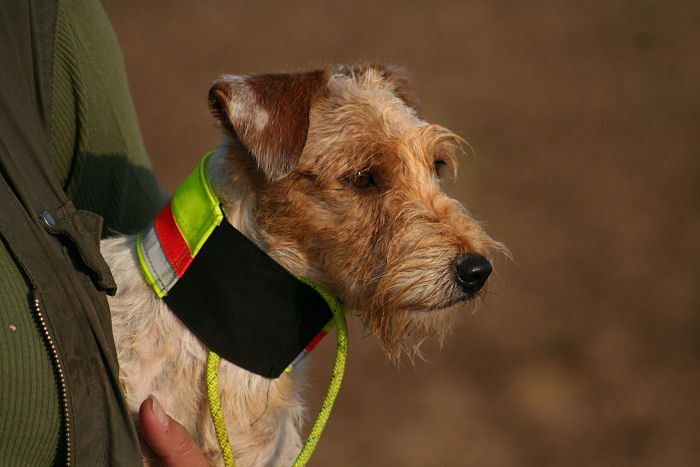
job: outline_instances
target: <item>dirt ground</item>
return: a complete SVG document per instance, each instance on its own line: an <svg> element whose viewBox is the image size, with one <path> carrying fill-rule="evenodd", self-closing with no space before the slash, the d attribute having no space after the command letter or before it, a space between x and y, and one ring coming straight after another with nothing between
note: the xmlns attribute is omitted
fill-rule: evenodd
<svg viewBox="0 0 700 467"><path fill-rule="evenodd" d="M493 2L340 1L260 2L104 0L121 43L145 143L164 188L171 190L219 140L205 104L209 83L220 74L292 70L327 63L381 58L410 68L427 120L445 125L471 141L477 157L464 157L458 182L449 188L511 251L514 259L498 258L487 306L462 324L443 350L429 349L429 361L397 368L387 362L375 340L353 322L347 375L334 413L310 466L525 466L621 465L700 466L700 224L698 205L700 198L700 3L691 1ZM330 371L333 348L332 336L315 353L309 404L316 411Z"/></svg>

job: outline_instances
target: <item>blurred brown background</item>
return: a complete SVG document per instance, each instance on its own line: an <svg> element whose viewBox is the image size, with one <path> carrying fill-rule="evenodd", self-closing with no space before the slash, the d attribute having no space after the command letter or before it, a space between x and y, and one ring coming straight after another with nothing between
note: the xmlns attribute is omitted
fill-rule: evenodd
<svg viewBox="0 0 700 467"><path fill-rule="evenodd" d="M697 1L487 2L347 1L263 2L103 0L122 45L145 143L164 188L172 191L205 152L218 146L218 135L205 106L209 83L222 72L238 74L291 70L330 63L382 58L410 68L427 120L443 124L470 140L478 155L463 158L460 178L450 189L512 251L514 262L500 257L486 308L465 320L443 350L429 349L427 361L397 369L386 361L377 343L353 323L348 372L337 405L311 466L700 465L700 219L700 5ZM315 355L309 404L315 414L330 371L333 348L332 336Z"/></svg>

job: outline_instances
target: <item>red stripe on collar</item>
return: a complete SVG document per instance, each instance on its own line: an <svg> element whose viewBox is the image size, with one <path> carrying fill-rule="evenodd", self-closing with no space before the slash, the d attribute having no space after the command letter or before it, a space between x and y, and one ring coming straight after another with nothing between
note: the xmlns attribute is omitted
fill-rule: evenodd
<svg viewBox="0 0 700 467"><path fill-rule="evenodd" d="M155 220L155 228L164 251L170 263L174 269L178 277L182 277L188 266L192 263L193 257L190 253L189 248L174 218L172 210L172 201L169 201L167 205L160 211Z"/></svg>

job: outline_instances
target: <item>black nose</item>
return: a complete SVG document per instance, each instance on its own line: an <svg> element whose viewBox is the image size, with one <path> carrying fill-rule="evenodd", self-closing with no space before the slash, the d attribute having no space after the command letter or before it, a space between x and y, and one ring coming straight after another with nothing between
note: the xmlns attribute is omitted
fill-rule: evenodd
<svg viewBox="0 0 700 467"><path fill-rule="evenodd" d="M481 255L475 254L469 254L458 259L455 263L456 276L459 284L467 296L471 298L482 288L492 271L492 266L488 259Z"/></svg>

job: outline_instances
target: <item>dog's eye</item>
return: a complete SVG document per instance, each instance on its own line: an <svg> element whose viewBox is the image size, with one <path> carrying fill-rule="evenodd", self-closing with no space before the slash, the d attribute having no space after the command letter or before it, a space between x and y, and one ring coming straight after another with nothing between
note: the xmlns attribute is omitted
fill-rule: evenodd
<svg viewBox="0 0 700 467"><path fill-rule="evenodd" d="M349 177L349 183L356 188L361 189L365 189L373 186L377 186L373 176L369 170L360 171Z"/></svg>
<svg viewBox="0 0 700 467"><path fill-rule="evenodd" d="M443 178L447 171L448 167L447 163L443 160L435 160L434 163L434 172L437 177L441 179Z"/></svg>

